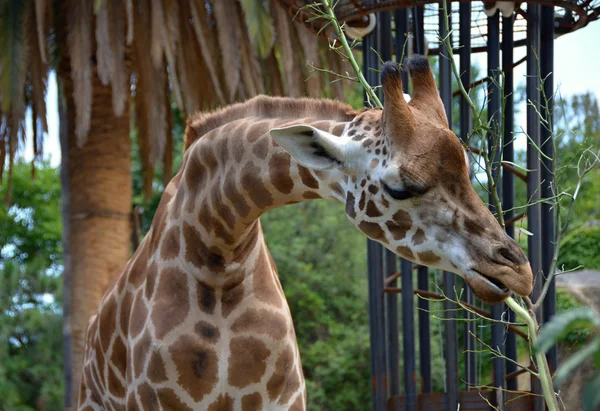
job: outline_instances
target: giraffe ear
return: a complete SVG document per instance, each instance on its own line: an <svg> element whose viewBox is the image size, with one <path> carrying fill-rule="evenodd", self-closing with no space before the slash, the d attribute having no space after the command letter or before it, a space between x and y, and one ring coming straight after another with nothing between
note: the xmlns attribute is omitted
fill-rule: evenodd
<svg viewBox="0 0 600 411"><path fill-rule="evenodd" d="M293 157L301 165L308 168L316 170L324 170L342 166L344 162L343 140L329 133L315 128L309 125L295 125L287 127L271 129L270 133L273 139Z"/></svg>

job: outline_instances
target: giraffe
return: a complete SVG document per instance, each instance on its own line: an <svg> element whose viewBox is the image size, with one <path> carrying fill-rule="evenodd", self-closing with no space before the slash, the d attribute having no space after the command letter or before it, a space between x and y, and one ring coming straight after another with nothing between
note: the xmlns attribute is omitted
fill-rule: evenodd
<svg viewBox="0 0 600 411"><path fill-rule="evenodd" d="M512 293L528 295L532 288L532 271L522 250L502 229L471 187L465 151L449 127L426 57L413 55L406 63L415 91L409 103L403 98L400 67L390 62L382 66L384 108L357 111L344 104L328 100L294 99L262 96L209 113L198 113L188 120L185 135L186 149L182 167L165 189L150 230L115 284L107 291L97 313L89 321L78 410L302 410L306 409L305 385L292 320L274 262L265 244L259 218L268 209L312 199L332 199L344 203L348 219L363 233L410 261L455 273L464 278L481 301L498 303Z"/></svg>

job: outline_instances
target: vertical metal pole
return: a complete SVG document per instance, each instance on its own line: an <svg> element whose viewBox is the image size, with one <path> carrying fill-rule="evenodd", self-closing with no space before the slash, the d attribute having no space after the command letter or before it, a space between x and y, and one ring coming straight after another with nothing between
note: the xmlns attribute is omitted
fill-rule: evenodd
<svg viewBox="0 0 600 411"><path fill-rule="evenodd" d="M502 23L502 68L504 73L503 94L504 92L505 105L503 113L504 128L503 143L503 159L507 161L514 161L514 146L513 142L514 120L514 102L513 91L514 87L513 60L513 49L514 37L513 33L514 15L509 16L503 16ZM514 174L510 173L504 173L502 180L502 202L506 220L513 218L515 214L513 209L515 204ZM514 361L518 361L517 344L517 335L507 330L505 340L506 351L505 355ZM506 374L510 374L518 370L513 362L507 360L505 363ZM518 386L516 378L512 378L506 382L507 390L516 390ZM512 322L516 321L516 316L513 311L505 307L508 313L508 320ZM505 227L508 235L514 238L514 224Z"/></svg>
<svg viewBox="0 0 600 411"><path fill-rule="evenodd" d="M460 43L462 47L459 51L461 81L465 89L469 89L471 81L471 2L461 2L459 6L459 19L460 23L459 34ZM472 336L476 334L474 316L470 311L465 311L465 317L467 320L464 325L465 344L464 350L466 390L470 390L472 386L476 384L476 363L477 357L474 351L476 339ZM472 126L472 115L471 110L465 98L461 95L460 104L460 137L463 142L467 142ZM474 304L474 295L472 289L465 284L464 293L466 302L470 304Z"/></svg>
<svg viewBox="0 0 600 411"><path fill-rule="evenodd" d="M459 386L457 348L457 329L455 305L445 300L444 307L446 311L445 332L446 376L448 396L448 410L456 410L458 404ZM439 63L440 73L439 72L440 95L445 108L449 126L451 129L452 111L451 64L447 50L442 46L440 49ZM444 271L444 282L443 289L445 294L450 297L455 299L455 275ZM449 34L446 28L446 23L443 8L443 3L440 3L439 18L439 27L440 35L443 39ZM441 0L446 2L450 22L448 24L451 28L451 15L452 5L451 1Z"/></svg>
<svg viewBox="0 0 600 411"><path fill-rule="evenodd" d="M431 362L431 345L429 307L429 301L418 297L419 347L419 361L420 375L422 384L421 391L426 393L432 391ZM423 7L413 6L412 10L413 32L415 43L414 51L418 54L425 54L424 17L424 11ZM417 287L421 290L427 291L429 287L429 273L427 267L419 267L417 271Z"/></svg>
<svg viewBox="0 0 600 411"><path fill-rule="evenodd" d="M387 379L387 392L386 401L390 396L399 395L400 382L399 381L399 339L398 296L394 293L389 293L385 295L385 329L386 335ZM392 59L392 39L391 16L390 12L386 12L378 14L378 52L383 60L387 61ZM383 257L385 262L385 266L384 279L397 271L397 256L389 250L383 249Z"/></svg>
<svg viewBox="0 0 600 411"><path fill-rule="evenodd" d="M405 410L410 411L416 411L417 407L416 398L417 393L416 376L415 343L414 298L414 293L412 264L410 261L402 259L401 264L402 316L403 365L404 386L405 400ZM396 56L398 60L401 58L404 44L407 38L406 34L409 30L408 13L408 9L401 9L395 12L396 34ZM408 93L408 79L406 73L403 73L403 92Z"/></svg>
<svg viewBox="0 0 600 411"><path fill-rule="evenodd" d="M386 411L387 394L386 379L386 364L384 318L383 279L383 262L382 257L383 247L378 243L367 239L368 278L369 282L369 312L370 346L372 405L372 411ZM379 31L375 30L363 40L363 72L370 85L378 84L378 79L376 73L369 69L378 67L378 60L376 55L370 48L377 49L378 43Z"/></svg>
<svg viewBox="0 0 600 411"><path fill-rule="evenodd" d="M500 166L502 143L502 137L500 133L500 119L501 97L499 82L500 78L499 72L500 66L499 17L499 10L494 15L487 18L488 36L487 52L488 78L487 88L488 100L488 117L492 130L488 137L488 153L492 170L492 178L499 183L501 177ZM496 392L496 404L499 409L504 409L504 392L505 366L503 358L493 358L493 385L498 388ZM504 326L495 322L492 326L492 346L504 354ZM490 210L497 213L502 211L496 209L494 205L494 195L501 195L498 185L491 181L487 184L490 191ZM504 304L496 304L491 307L492 319L501 320Z"/></svg>
<svg viewBox="0 0 600 411"><path fill-rule="evenodd" d="M541 198L551 198L553 194L552 186L554 179L554 159L553 134L552 130L553 124L554 93L553 70L554 46L554 6L543 6L541 10L541 21L542 29L541 33L540 62L541 77L544 81L543 88L544 93L542 113L549 123L541 126L541 150L548 158L542 156L541 179ZM546 203L541 203L542 253L542 269L545 277L549 276L554 252L556 235L555 218L551 205ZM555 281L553 278L543 303L543 322L549 321L556 312L556 294ZM549 365L552 373L557 367L557 351L555 345L547 354Z"/></svg>
<svg viewBox="0 0 600 411"><path fill-rule="evenodd" d="M540 6L535 4L527 4L527 73L526 86L527 98L530 102L527 107L527 131L530 140L527 147L527 167L529 171L527 175L527 194L530 204L527 211L528 215L528 229L533 235L528 237L528 256L534 275L534 288L531 296L534 303L540 294L542 285L541 272L541 221L540 216L541 212L539 203L540 195L540 156L533 144L540 146L540 121L538 117L539 107L539 79L538 60L540 49ZM544 407L543 398L539 396L533 396L534 411L542 411ZM532 376L531 386L533 394L541 394L541 386L539 380ZM541 321L541 315L538 315L538 321Z"/></svg>

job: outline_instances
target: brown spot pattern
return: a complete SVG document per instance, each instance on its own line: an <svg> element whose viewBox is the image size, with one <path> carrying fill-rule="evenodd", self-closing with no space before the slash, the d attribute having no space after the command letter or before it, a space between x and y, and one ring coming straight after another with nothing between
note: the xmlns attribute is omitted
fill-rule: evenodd
<svg viewBox="0 0 600 411"><path fill-rule="evenodd" d="M220 394L214 403L211 404L207 409L207 411L233 411L233 405L234 403L232 398L227 394Z"/></svg>
<svg viewBox="0 0 600 411"><path fill-rule="evenodd" d="M228 317L231 312L243 301L244 297L244 283L240 283L228 289L223 289L221 297L221 301L222 313L223 317Z"/></svg>
<svg viewBox="0 0 600 411"><path fill-rule="evenodd" d="M150 381L157 384L168 380L167 375L165 367L164 362L159 352L153 351L150 357L147 374Z"/></svg>
<svg viewBox="0 0 600 411"><path fill-rule="evenodd" d="M345 209L346 213L350 218L354 219L356 218L355 203L355 198L352 192L349 192L346 199L346 204Z"/></svg>
<svg viewBox="0 0 600 411"><path fill-rule="evenodd" d="M156 263L152 263L148 268L146 275L146 281L144 290L144 294L147 300L151 299L154 292L154 288L156 280L157 274L158 276Z"/></svg>
<svg viewBox="0 0 600 411"><path fill-rule="evenodd" d="M147 354L152 340L149 331L146 329L140 340L135 344L133 351L133 358L134 372L136 378L140 376L144 368L145 363Z"/></svg>
<svg viewBox="0 0 600 411"><path fill-rule="evenodd" d="M266 255L262 254L257 260L256 267L253 275L255 296L262 301L280 308L282 304L282 297L279 293L276 285L274 276L270 269Z"/></svg>
<svg viewBox="0 0 600 411"><path fill-rule="evenodd" d="M369 237L375 240L380 240L384 238L384 233L379 224L363 221L361 221L358 226L359 229Z"/></svg>
<svg viewBox="0 0 600 411"><path fill-rule="evenodd" d="M274 401L281 396L286 386L286 382L290 379L291 375L294 371L294 352L290 346L286 346L280 354L275 365L275 369L267 384L267 390L270 400Z"/></svg>
<svg viewBox="0 0 600 411"><path fill-rule="evenodd" d="M199 309L208 314L213 314L216 302L215 290L211 287L201 282L197 282L196 288L196 292L198 303Z"/></svg>
<svg viewBox="0 0 600 411"><path fill-rule="evenodd" d="M227 173L226 177L224 178L223 189L224 194L230 201L234 206L238 214L242 217L246 217L250 210L250 208L244 198L241 194L237 188L236 183L235 169L232 167Z"/></svg>
<svg viewBox="0 0 600 411"><path fill-rule="evenodd" d="M230 349L231 355L229 360L228 377L229 385L239 388L242 388L254 383L258 383L261 379L266 369L266 361L271 352L262 341L253 337L233 337L230 342ZM244 369L244 373L239 371Z"/></svg>
<svg viewBox="0 0 600 411"><path fill-rule="evenodd" d="M181 401L176 393L172 389L166 388L160 388L157 393L158 399L164 411L192 411L192 409L186 405Z"/></svg>
<svg viewBox="0 0 600 411"><path fill-rule="evenodd" d="M234 322L232 326L232 332L239 332L250 331L262 334L267 335L275 339L281 339L285 337L287 333L287 323L285 317L279 313L264 309L248 309L239 316Z"/></svg>
<svg viewBox="0 0 600 411"><path fill-rule="evenodd" d="M111 338L116 329L117 311L118 306L116 301L114 297L111 297L103 306L98 318L99 318L98 331L99 333L100 343L105 353L108 349Z"/></svg>
<svg viewBox="0 0 600 411"><path fill-rule="evenodd" d="M245 395L241 400L242 404L242 411L258 411L263 409L262 398L259 392L254 393Z"/></svg>
<svg viewBox="0 0 600 411"><path fill-rule="evenodd" d="M367 205L366 211L366 215L370 217L379 217L383 215L377 207L373 201L369 201Z"/></svg>
<svg viewBox="0 0 600 411"><path fill-rule="evenodd" d="M129 334L131 338L135 338L143 329L145 325L147 318L148 311L142 297L142 294L139 292L135 299L134 304L132 309L131 318L129 326Z"/></svg>
<svg viewBox="0 0 600 411"><path fill-rule="evenodd" d="M141 402L142 409L146 411L147 410L152 411L159 410L158 399L156 393L152 387L146 382L143 382L138 388L138 394L140 398Z"/></svg>
<svg viewBox="0 0 600 411"><path fill-rule="evenodd" d="M284 194L288 194L293 190L294 182L290 175L290 165L291 163L289 154L285 152L281 152L273 155L269 161L269 171L270 181L277 190Z"/></svg>
<svg viewBox="0 0 600 411"><path fill-rule="evenodd" d="M161 292L157 293L152 304L151 313L151 319L155 328L155 334L158 339L162 339L172 330L184 321L190 308L188 293L188 283L186 274L179 270L174 268L163 269L161 274L158 286Z"/></svg>
<svg viewBox="0 0 600 411"><path fill-rule="evenodd" d="M258 158L262 160L266 159L270 147L269 144L269 138L263 137L258 140L254 146L252 151Z"/></svg>
<svg viewBox="0 0 600 411"><path fill-rule="evenodd" d="M216 343L220 337L220 333L217 327L205 321L200 321L195 325L194 329L197 335L201 336L205 340L212 343Z"/></svg>
<svg viewBox="0 0 600 411"><path fill-rule="evenodd" d="M264 209L273 204L273 199L270 192L266 188L261 178L260 177L261 169L251 163L247 163L242 171L241 182L242 186L249 196L252 202L260 209Z"/></svg>
<svg viewBox="0 0 600 411"><path fill-rule="evenodd" d="M418 228L412 238L412 241L414 245L418 245L422 244L425 240L425 235L424 231L420 228Z"/></svg>
<svg viewBox="0 0 600 411"><path fill-rule="evenodd" d="M298 166L298 172L303 184L309 188L314 189L318 189L319 187L319 183L317 179L313 176L309 169L306 168L301 166Z"/></svg>
<svg viewBox="0 0 600 411"><path fill-rule="evenodd" d="M169 349L173 362L178 372L178 384L196 401L200 401L206 395L211 392L218 380L218 370L217 355L213 349L203 344L195 337L188 335L184 335L177 340Z"/></svg>
<svg viewBox="0 0 600 411"><path fill-rule="evenodd" d="M178 226L173 226L164 234L161 246L161 257L164 259L171 259L176 257L179 255L180 245L180 230Z"/></svg>
<svg viewBox="0 0 600 411"><path fill-rule="evenodd" d="M426 265L436 264L440 261L440 257L431 251L425 251L427 252L418 253L418 257L419 261Z"/></svg>
<svg viewBox="0 0 600 411"><path fill-rule="evenodd" d="M396 250L398 254L404 258L408 259L412 261L415 261L415 258L413 253L411 249L405 246L401 246L396 248Z"/></svg>

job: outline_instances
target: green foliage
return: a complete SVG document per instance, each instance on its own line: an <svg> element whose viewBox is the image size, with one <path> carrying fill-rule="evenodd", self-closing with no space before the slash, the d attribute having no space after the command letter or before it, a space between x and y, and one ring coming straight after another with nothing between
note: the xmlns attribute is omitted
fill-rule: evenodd
<svg viewBox="0 0 600 411"><path fill-rule="evenodd" d="M583 226L574 230L563 239L561 246L558 264L559 269L564 270L571 270L580 267L587 269L600 269L600 226L592 227L587 227Z"/></svg>
<svg viewBox="0 0 600 411"><path fill-rule="evenodd" d="M16 163L14 171L14 184L13 203L10 207L0 206L0 308L0 410L57 410L62 408L63 388L62 355L62 320L61 303L62 297L61 260L60 189L58 171L43 163L38 169L36 179L32 180L30 165L23 163ZM4 199L6 187L0 188L0 195Z"/></svg>
<svg viewBox="0 0 600 411"><path fill-rule="evenodd" d="M583 365L588 358L592 357L596 368L600 370L600 314L592 308L584 307L567 310L558 314L548 323L544 326L538 336L538 340L534 348L545 352L549 349L557 342L563 340L568 333L578 328L587 327L594 329L594 337L589 343L566 359L556 373L554 380L557 385L563 383L574 370ZM594 377L585 384L583 392L582 403L584 407L584 411L595 411L600 404L600 372L597 372Z"/></svg>

